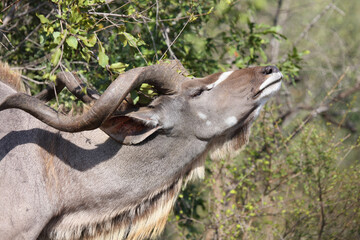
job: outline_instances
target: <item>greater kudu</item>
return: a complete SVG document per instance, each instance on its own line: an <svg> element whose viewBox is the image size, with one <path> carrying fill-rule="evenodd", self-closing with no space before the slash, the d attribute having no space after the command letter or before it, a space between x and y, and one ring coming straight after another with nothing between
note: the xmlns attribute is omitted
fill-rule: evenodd
<svg viewBox="0 0 360 240"><path fill-rule="evenodd" d="M61 114L47 106L43 100L51 98L47 92L34 97L19 93L4 83L7 74L0 76L0 132L0 239L92 239L113 236L109 239L141 239L158 236L163 230L169 213L184 182L194 177L202 177L204 173L204 158L211 149L232 147L237 148L244 144L248 138L250 126L267 100L280 89L282 75L275 66L256 67L214 74L203 78L192 79L185 77L167 65L155 65L131 70L119 76L87 112L80 116L74 117ZM122 110L121 105L130 90L145 82L152 84L160 95L150 105L133 110L134 107Z"/></svg>

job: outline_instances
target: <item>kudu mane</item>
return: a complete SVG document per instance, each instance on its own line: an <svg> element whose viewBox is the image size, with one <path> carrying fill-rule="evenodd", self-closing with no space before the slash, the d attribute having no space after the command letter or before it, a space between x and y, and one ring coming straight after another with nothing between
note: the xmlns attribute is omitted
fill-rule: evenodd
<svg viewBox="0 0 360 240"><path fill-rule="evenodd" d="M116 236L116 239L127 239L131 240L153 238L157 237L162 233L171 210L181 189L189 180L202 179L204 175L204 156L193 162L188 168L191 169L186 173L181 173L170 183L164 186L157 191L150 194L137 203L124 208L108 209L94 215L90 214L77 214L70 216L63 216L59 218L55 217L55 221L48 224L38 239L48 239L48 235L53 239L60 240L64 239L68 240L77 239L107 239Z"/></svg>
<svg viewBox="0 0 360 240"><path fill-rule="evenodd" d="M25 92L25 87L23 82L22 82L20 73L17 72L12 70L11 69L8 64L1 62L0 63L0 81L4 83L12 88L18 92Z"/></svg>

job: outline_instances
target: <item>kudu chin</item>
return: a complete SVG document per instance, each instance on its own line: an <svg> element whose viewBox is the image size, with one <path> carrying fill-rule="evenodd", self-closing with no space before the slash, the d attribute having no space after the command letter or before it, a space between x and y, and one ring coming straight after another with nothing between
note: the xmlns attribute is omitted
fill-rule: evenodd
<svg viewBox="0 0 360 240"><path fill-rule="evenodd" d="M18 92L14 86L16 81L8 79L10 70L4 66L0 66L0 168L0 239L102 239L108 237L112 239L139 239L154 238L161 233L182 185L192 178L204 177L204 159L210 150L219 158L230 149L239 148L247 142L251 125L268 99L280 89L282 75L275 66L249 68L213 74L203 78L189 78L182 74L184 70L178 62L133 69L119 76L102 95L90 88L85 92L81 90L85 84L75 75L66 72L58 74L56 86L50 86L34 97ZM49 107L46 103L65 86L76 96L90 106L88 111L79 116L67 116ZM143 83L150 83L160 95L147 106L134 106L125 101L131 91Z"/></svg>

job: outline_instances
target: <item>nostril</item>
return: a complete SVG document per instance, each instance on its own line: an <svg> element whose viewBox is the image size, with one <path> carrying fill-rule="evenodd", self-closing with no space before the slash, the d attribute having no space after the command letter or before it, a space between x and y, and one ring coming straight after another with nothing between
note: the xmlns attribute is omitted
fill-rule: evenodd
<svg viewBox="0 0 360 240"><path fill-rule="evenodd" d="M266 74L270 74L274 73L279 72L279 69L275 66L267 66L263 69L263 73Z"/></svg>

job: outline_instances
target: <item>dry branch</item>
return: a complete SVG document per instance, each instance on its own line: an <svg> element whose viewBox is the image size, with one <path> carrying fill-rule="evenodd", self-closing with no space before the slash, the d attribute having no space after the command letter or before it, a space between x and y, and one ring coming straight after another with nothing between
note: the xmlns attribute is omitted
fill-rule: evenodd
<svg viewBox="0 0 360 240"><path fill-rule="evenodd" d="M305 126L309 123L316 117L319 115L324 116L324 113L329 111L330 109L331 104L335 102L336 101L342 100L353 94L358 91L360 91L360 81L353 87L352 87L341 92L336 96L333 98L329 100L329 98L334 92L337 87L344 78L346 74L348 69L341 75L341 76L318 106L313 108L311 107L301 107L301 106L292 111L291 110L285 113L286 114L279 118L284 120L284 119L291 114L296 111L306 109L304 110L309 110L311 111L295 129L289 136L285 141L285 145L287 145L297 134L303 130Z"/></svg>

